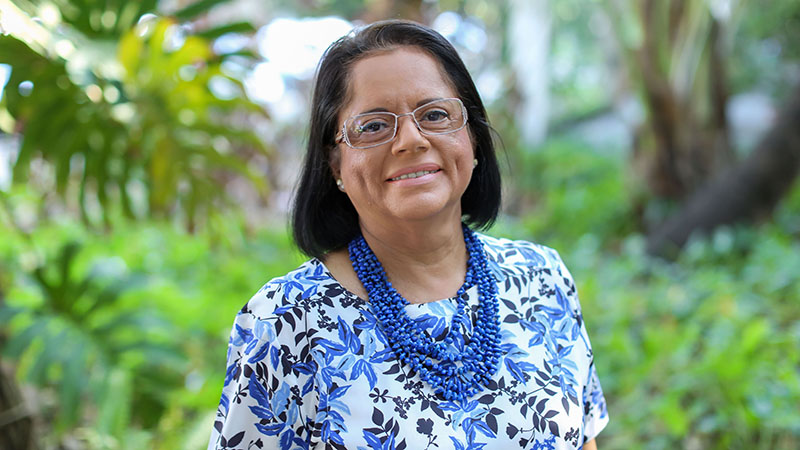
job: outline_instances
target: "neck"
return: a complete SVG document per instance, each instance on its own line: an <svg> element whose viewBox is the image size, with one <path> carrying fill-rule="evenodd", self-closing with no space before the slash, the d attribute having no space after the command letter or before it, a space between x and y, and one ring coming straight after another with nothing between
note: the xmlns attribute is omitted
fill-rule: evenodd
<svg viewBox="0 0 800 450"><path fill-rule="evenodd" d="M452 297L463 283L466 271L467 254L459 216L453 220L432 222L421 222L397 224L391 227L371 226L362 223L361 227L363 236L382 265L394 287L411 303L422 303Z"/></svg>

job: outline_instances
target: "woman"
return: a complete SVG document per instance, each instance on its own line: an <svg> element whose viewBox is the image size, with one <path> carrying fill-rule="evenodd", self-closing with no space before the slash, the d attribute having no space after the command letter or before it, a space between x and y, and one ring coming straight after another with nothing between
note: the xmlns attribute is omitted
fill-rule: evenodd
<svg viewBox="0 0 800 450"><path fill-rule="evenodd" d="M437 32L407 21L387 21L371 25L333 43L319 65L314 94L309 143L293 213L294 236L299 248L314 258L288 274L267 283L238 314L230 341L225 384L209 448L464 449L518 448L551 449L595 448L594 438L608 421L573 281L555 250L526 242L492 238L471 230L490 226L501 204L499 172L484 108L472 80L453 47Z"/></svg>

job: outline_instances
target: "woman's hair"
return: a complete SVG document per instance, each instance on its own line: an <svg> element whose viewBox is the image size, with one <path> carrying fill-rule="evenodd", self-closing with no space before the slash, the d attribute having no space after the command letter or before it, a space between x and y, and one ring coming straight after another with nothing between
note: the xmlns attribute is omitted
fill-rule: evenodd
<svg viewBox="0 0 800 450"><path fill-rule="evenodd" d="M335 145L339 114L352 93L347 91L351 68L357 61L378 52L405 46L421 49L437 61L467 109L468 123L478 162L468 186L461 199L462 213L467 224L474 228L485 229L493 223L499 211L501 195L501 181L491 131L483 104L471 77L454 47L442 36L434 30L413 22L397 20L388 20L374 23L339 39L326 50L318 67L313 95L308 145L292 210L292 226L294 238L299 249L309 256L321 257L327 252L344 247L361 232L357 212L345 193L337 188L330 165L330 154Z"/></svg>

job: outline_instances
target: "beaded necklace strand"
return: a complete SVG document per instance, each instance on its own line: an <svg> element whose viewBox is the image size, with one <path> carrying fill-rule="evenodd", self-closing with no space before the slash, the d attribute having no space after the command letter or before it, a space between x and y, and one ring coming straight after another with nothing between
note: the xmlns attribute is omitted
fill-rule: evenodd
<svg viewBox="0 0 800 450"><path fill-rule="evenodd" d="M469 254L465 281L456 294L457 304L449 332L443 342L436 342L408 316L404 307L410 303L397 292L388 280L385 270L363 237L359 236L349 243L348 249L353 268L367 293L371 309L380 324L391 348L397 358L420 375L421 379L431 385L436 393L448 400L465 400L478 392L482 391L496 371L501 354L500 346L499 317L496 280L487 266L487 259L482 243L471 229L462 223L464 239ZM476 283L478 287L479 307L471 338L461 352L452 351L448 348L454 341L454 335L470 318L466 291Z"/></svg>

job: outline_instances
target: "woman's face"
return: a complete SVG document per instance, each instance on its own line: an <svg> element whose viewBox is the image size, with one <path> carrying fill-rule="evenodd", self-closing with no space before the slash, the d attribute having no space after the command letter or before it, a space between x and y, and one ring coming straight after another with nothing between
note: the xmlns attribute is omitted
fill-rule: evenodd
<svg viewBox="0 0 800 450"><path fill-rule="evenodd" d="M391 227L398 225L398 221L461 220L460 200L468 185L472 174L474 153L469 131L467 127L453 133L440 135L425 135L420 133L411 116L399 117L396 138L392 141L369 149L353 149L343 142L337 145L331 156L331 165L335 177L342 179L344 189L358 213L362 226L369 228L373 226ZM409 112L421 105L435 99L457 97L456 92L445 79L437 62L421 50L413 47L401 47L366 57L355 63L351 70L349 87L350 101L343 107L338 119L338 127L349 117L370 111L380 110L401 114ZM400 175L422 171L435 171L415 178L395 179Z"/></svg>

